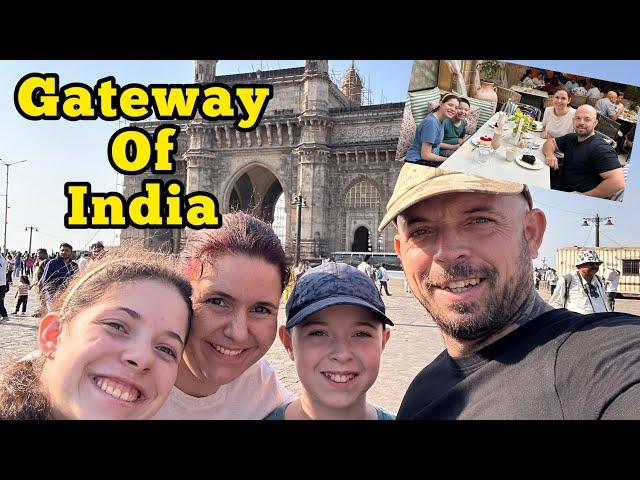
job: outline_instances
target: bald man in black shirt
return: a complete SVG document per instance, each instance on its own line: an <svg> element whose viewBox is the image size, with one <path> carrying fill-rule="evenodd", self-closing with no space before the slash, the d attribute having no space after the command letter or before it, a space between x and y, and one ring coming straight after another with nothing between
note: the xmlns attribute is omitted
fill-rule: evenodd
<svg viewBox="0 0 640 480"><path fill-rule="evenodd" d="M543 151L547 164L553 169L558 169L558 160L554 153L557 149L564 153L564 159L562 169L562 190L600 198L611 198L617 196L625 187L625 182L622 167L618 160L615 150L596 134L594 129L597 124L597 112L591 105L582 105L577 109L573 120L575 133L571 133L555 139L548 139L543 146Z"/></svg>

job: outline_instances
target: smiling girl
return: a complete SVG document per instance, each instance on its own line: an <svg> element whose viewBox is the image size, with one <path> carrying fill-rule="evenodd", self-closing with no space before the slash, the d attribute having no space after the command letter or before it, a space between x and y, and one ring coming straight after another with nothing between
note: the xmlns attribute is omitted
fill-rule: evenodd
<svg viewBox="0 0 640 480"><path fill-rule="evenodd" d="M192 313L190 284L156 253L141 256L139 252L135 256L122 255L116 260L107 260L75 278L55 299L56 308L42 319L38 335L39 355L31 355L7 367L0 376L0 419L147 419L154 415L166 399L176 378L179 363L188 335Z"/></svg>
<svg viewBox="0 0 640 480"><path fill-rule="evenodd" d="M417 127L415 137L413 142L407 153L406 161L414 162L434 167L440 166L447 158L440 154L440 147L444 137L444 123L445 119L453 119L456 115L459 104L459 100L457 96L452 94L446 94L441 100L437 108L423 120Z"/></svg>

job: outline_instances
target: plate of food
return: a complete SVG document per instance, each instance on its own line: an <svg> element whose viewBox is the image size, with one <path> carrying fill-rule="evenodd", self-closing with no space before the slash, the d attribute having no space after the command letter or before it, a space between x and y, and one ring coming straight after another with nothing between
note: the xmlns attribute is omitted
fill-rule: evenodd
<svg viewBox="0 0 640 480"><path fill-rule="evenodd" d="M479 137L474 137L471 139L471 143L475 146L483 145L487 145L487 146L491 145L492 137L486 136L481 136Z"/></svg>
<svg viewBox="0 0 640 480"><path fill-rule="evenodd" d="M538 170L543 168L545 164L534 156L532 155L518 155L515 160L519 165L527 169L534 170Z"/></svg>

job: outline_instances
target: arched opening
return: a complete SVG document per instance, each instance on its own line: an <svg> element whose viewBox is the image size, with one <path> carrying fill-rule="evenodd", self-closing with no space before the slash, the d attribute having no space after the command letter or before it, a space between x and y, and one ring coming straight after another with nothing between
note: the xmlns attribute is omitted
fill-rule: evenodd
<svg viewBox="0 0 640 480"><path fill-rule="evenodd" d="M241 175L235 183L229 195L229 205L230 211L241 210L255 216L272 225L284 247L286 228L285 200L282 186L276 176L268 169L259 165L255 165Z"/></svg>
<svg viewBox="0 0 640 480"><path fill-rule="evenodd" d="M360 226L355 230L354 235L354 239L352 245L352 251L372 251L370 237L370 232L366 227Z"/></svg>
<svg viewBox="0 0 640 480"><path fill-rule="evenodd" d="M357 251L371 251L379 249L377 238L371 238L372 231L375 234L379 218L379 213L381 202L380 194L377 187L373 182L366 180L362 180L353 184L346 193L345 198L345 220L342 240L346 250Z"/></svg>

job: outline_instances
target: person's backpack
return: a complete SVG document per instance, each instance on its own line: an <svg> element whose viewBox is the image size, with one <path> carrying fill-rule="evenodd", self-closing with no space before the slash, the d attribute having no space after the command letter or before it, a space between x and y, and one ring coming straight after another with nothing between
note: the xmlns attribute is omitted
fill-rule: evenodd
<svg viewBox="0 0 640 480"><path fill-rule="evenodd" d="M381 280L382 278L382 271L381 269L377 269L375 273L375 277L377 280Z"/></svg>

